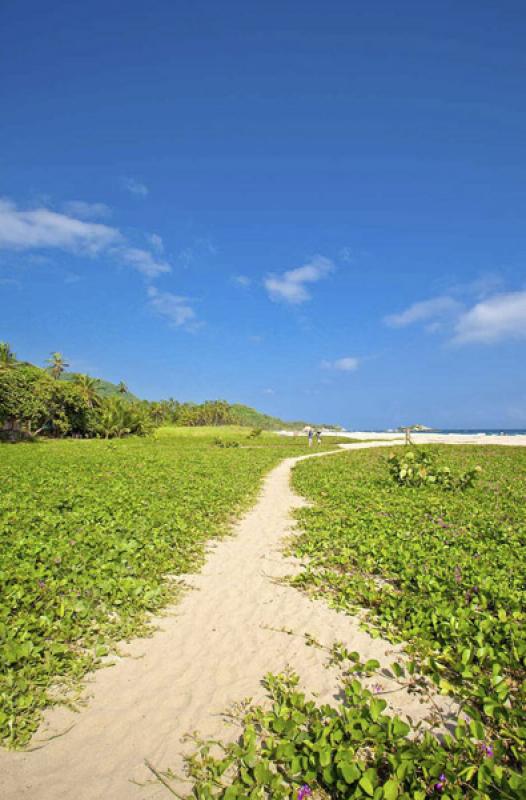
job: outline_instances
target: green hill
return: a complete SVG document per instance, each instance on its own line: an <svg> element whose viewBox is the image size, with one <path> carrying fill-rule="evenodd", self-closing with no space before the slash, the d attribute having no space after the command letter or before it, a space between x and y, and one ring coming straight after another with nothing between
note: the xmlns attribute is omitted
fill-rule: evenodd
<svg viewBox="0 0 526 800"><path fill-rule="evenodd" d="M142 400L128 390L124 382L118 385L106 380L63 370L67 363L60 352L52 353L47 363L53 365L42 368L17 359L9 344L0 342L0 424L7 425L9 430L45 431L54 435L98 435L110 418L118 414L134 414L148 420L148 426L158 427L162 425L189 426L234 424L245 427L270 431L283 429L302 430L308 422L298 420L289 422L242 404L231 404L224 400L205 401L204 403L180 402L174 399L151 401ZM113 398L126 401L124 410L121 403L105 402ZM338 427L309 422L315 427ZM72 387L63 384L78 384L72 395ZM70 398L75 396L75 402L71 405ZM74 410L75 403L83 408Z"/></svg>
<svg viewBox="0 0 526 800"><path fill-rule="evenodd" d="M97 378L97 393L102 397L117 397L132 402L136 402L140 399L128 390L125 392L120 392L118 385L102 379ZM79 373L64 372L60 377L60 380L69 381L73 381Z"/></svg>
<svg viewBox="0 0 526 800"><path fill-rule="evenodd" d="M264 430L277 430L281 429L296 430L302 430L307 424L316 425L320 423L308 423L304 421L298 421L286 422L279 418L268 415L242 404L232 404L230 407L236 423L240 425L255 428L260 428ZM324 427L328 427L337 430L339 426L329 425L319 426Z"/></svg>

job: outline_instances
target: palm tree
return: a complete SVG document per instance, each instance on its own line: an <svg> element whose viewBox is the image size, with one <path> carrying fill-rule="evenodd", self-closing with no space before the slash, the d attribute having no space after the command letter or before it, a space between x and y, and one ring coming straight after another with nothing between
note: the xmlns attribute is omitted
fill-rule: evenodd
<svg viewBox="0 0 526 800"><path fill-rule="evenodd" d="M74 383L79 389L88 407L92 408L100 403L100 398L98 394L99 381L85 374L77 374L74 379Z"/></svg>
<svg viewBox="0 0 526 800"><path fill-rule="evenodd" d="M59 377L69 365L65 360L62 354L58 352L51 353L51 358L46 360L50 367L50 371L52 375L57 380Z"/></svg>
<svg viewBox="0 0 526 800"><path fill-rule="evenodd" d="M105 400L102 406L100 414L100 429L106 439L116 437L120 438L129 432L125 410L121 401L115 397L110 397Z"/></svg>
<svg viewBox="0 0 526 800"><path fill-rule="evenodd" d="M128 388L125 382L121 381L120 381L117 387L117 391L121 394L123 395L128 393Z"/></svg>
<svg viewBox="0 0 526 800"><path fill-rule="evenodd" d="M16 360L15 355L11 349L9 344L5 342L0 342L0 368L8 368L13 366Z"/></svg>
<svg viewBox="0 0 526 800"><path fill-rule="evenodd" d="M99 419L99 430L107 439L115 437L120 438L129 434L146 435L152 431L152 423L147 410L136 404L132 404L117 397L109 397L102 401Z"/></svg>

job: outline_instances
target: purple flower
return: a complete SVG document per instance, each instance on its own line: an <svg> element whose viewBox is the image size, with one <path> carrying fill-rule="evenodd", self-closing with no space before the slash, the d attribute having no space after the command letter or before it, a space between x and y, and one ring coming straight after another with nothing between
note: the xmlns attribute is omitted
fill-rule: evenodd
<svg viewBox="0 0 526 800"><path fill-rule="evenodd" d="M494 755L494 751L491 745L489 745L485 743L480 743L480 747L482 751L487 758L492 758Z"/></svg>
<svg viewBox="0 0 526 800"><path fill-rule="evenodd" d="M434 784L434 789L440 792L443 791L444 788L447 782L447 778L443 772L439 777L439 781L438 782Z"/></svg>
<svg viewBox="0 0 526 800"><path fill-rule="evenodd" d="M303 784L298 791L297 800L304 800L305 797L310 796L312 795L312 791L308 785L307 784Z"/></svg>
<svg viewBox="0 0 526 800"><path fill-rule="evenodd" d="M372 688L374 694L378 694L382 692L383 691L383 687L381 684L377 683L373 685Z"/></svg>

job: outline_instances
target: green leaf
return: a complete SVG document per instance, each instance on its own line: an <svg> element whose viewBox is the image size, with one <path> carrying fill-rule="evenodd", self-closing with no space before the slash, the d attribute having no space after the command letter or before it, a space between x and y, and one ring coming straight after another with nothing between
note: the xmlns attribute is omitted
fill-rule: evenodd
<svg viewBox="0 0 526 800"><path fill-rule="evenodd" d="M394 800L398 797L400 786L399 782L394 779L389 779L383 786L383 795L386 800Z"/></svg>
<svg viewBox="0 0 526 800"><path fill-rule="evenodd" d="M404 737L408 735L411 729L409 725L397 717L393 718L393 733L395 738L399 738Z"/></svg>
<svg viewBox="0 0 526 800"><path fill-rule="evenodd" d="M348 785L355 783L362 774L359 768L355 764L349 763L342 763L339 765L339 769L344 779Z"/></svg>
<svg viewBox="0 0 526 800"><path fill-rule="evenodd" d="M359 786L366 792L366 794L372 797L374 794L375 788L377 781L377 773L375 769L369 768L363 775L359 782Z"/></svg>

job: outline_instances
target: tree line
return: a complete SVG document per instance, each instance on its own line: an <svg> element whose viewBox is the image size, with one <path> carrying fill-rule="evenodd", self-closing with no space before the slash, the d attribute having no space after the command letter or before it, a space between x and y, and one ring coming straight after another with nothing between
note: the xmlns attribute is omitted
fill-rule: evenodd
<svg viewBox="0 0 526 800"><path fill-rule="evenodd" d="M131 435L147 435L160 425L171 424L186 426L231 424L237 421L231 406L224 400L208 401L201 404L181 403L173 399L153 402L132 398L124 381L119 382L111 396L103 396L101 381L86 374L73 373L66 374L68 364L61 352L52 353L44 369L17 359L9 344L0 341L0 438L10 440L33 438L39 435L53 437L110 438Z"/></svg>

